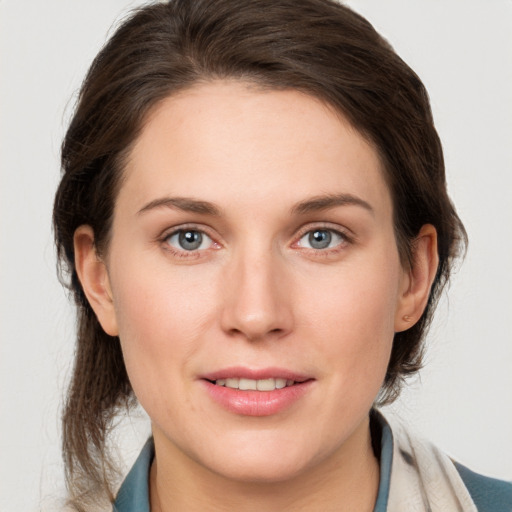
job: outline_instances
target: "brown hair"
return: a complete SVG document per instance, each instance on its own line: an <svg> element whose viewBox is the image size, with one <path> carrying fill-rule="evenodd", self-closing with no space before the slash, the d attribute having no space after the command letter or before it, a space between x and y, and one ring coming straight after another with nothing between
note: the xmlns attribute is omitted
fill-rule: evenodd
<svg viewBox="0 0 512 512"><path fill-rule="evenodd" d="M176 0L141 8L122 24L94 61L81 88L78 104L61 149L63 174L54 204L54 229L61 270L68 272L68 284L75 298L78 311L78 334L74 368L63 416L63 449L71 498L78 510L85 510L88 498L103 494L113 501L109 460L105 453L106 439L119 409L135 402L117 339L109 337L102 329L84 295L74 265L73 234L79 225L88 224L94 229L96 246L100 253L107 249L116 195L122 180L123 163L150 109L166 97L197 82L218 79L238 79L272 89L296 89L321 99L342 113L377 149L383 162L394 205L395 234L403 265L410 265L413 241L424 223L434 224L438 234L439 266L427 306L421 319L407 331L397 333L380 399L382 403L392 401L398 394L402 380L420 368L424 336L440 293L448 279L454 258L466 242L466 233L447 195L442 148L433 123L427 92L420 80L364 18L332 0Z"/></svg>

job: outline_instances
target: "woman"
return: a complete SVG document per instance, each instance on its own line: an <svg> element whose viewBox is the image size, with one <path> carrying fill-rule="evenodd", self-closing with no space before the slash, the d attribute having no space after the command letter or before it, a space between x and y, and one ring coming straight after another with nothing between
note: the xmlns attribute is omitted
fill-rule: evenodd
<svg viewBox="0 0 512 512"><path fill-rule="evenodd" d="M362 17L329 0L180 1L143 8L120 27L91 66L63 146L64 175L55 200L54 221L59 254L70 273L79 313L78 342L74 373L64 416L64 448L71 494L77 509L87 510L104 494L119 511L220 510L511 510L512 485L477 476L426 444L416 441L400 426L391 426L372 406L396 399L402 380L420 367L423 339L438 297L465 242L465 231L447 195L442 152L423 84ZM116 497L110 483L110 463L105 454L106 437L119 410L136 399L150 415L153 435Z"/></svg>

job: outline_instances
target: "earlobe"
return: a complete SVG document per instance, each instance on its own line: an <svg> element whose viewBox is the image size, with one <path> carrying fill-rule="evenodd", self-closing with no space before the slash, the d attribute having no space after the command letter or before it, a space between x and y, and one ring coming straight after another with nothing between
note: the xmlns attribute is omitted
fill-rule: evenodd
<svg viewBox="0 0 512 512"><path fill-rule="evenodd" d="M400 294L399 303L396 311L395 320L395 332L403 331L413 326L419 319L423 313L428 301L432 284L437 271L439 260L437 248L437 232L434 226L426 223L421 229L414 243L412 258L412 265L405 277Z"/></svg>
<svg viewBox="0 0 512 512"><path fill-rule="evenodd" d="M106 265L98 255L96 249L94 241L94 233L91 226L83 225L76 229L74 237L75 267L81 284L88 301L95 313L97 318L105 332L111 336L118 336L118 331L117 322L115 313L113 297Z"/></svg>

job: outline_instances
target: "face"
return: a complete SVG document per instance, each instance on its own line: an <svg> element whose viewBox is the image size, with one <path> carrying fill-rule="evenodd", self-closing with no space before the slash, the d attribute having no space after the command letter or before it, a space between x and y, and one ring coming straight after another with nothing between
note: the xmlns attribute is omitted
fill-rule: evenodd
<svg viewBox="0 0 512 512"><path fill-rule="evenodd" d="M285 479L342 456L362 429L367 429L367 415L384 379L398 317L404 314L402 300L408 277L400 265L392 223L392 205L377 152L348 122L316 99L295 91L262 91L237 82L202 84L161 102L150 115L132 151L116 203L111 240L106 261L113 311L107 323L112 334L119 334L130 381L139 400L151 418L156 441L168 451L229 478L270 481Z"/></svg>

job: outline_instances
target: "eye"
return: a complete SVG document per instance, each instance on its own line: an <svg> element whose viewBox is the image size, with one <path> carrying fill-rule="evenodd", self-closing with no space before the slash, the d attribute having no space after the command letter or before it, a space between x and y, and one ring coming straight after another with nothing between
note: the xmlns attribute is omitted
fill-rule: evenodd
<svg viewBox="0 0 512 512"><path fill-rule="evenodd" d="M198 230L190 229L182 229L177 231L176 231L166 238L166 242L173 247L180 250L189 251L195 251L209 248L213 243L212 239L207 235L205 233Z"/></svg>
<svg viewBox="0 0 512 512"><path fill-rule="evenodd" d="M340 233L334 230L328 229L316 229L306 232L300 239L298 245L302 247L315 249L316 250L321 250L335 247L346 241L346 238Z"/></svg>

